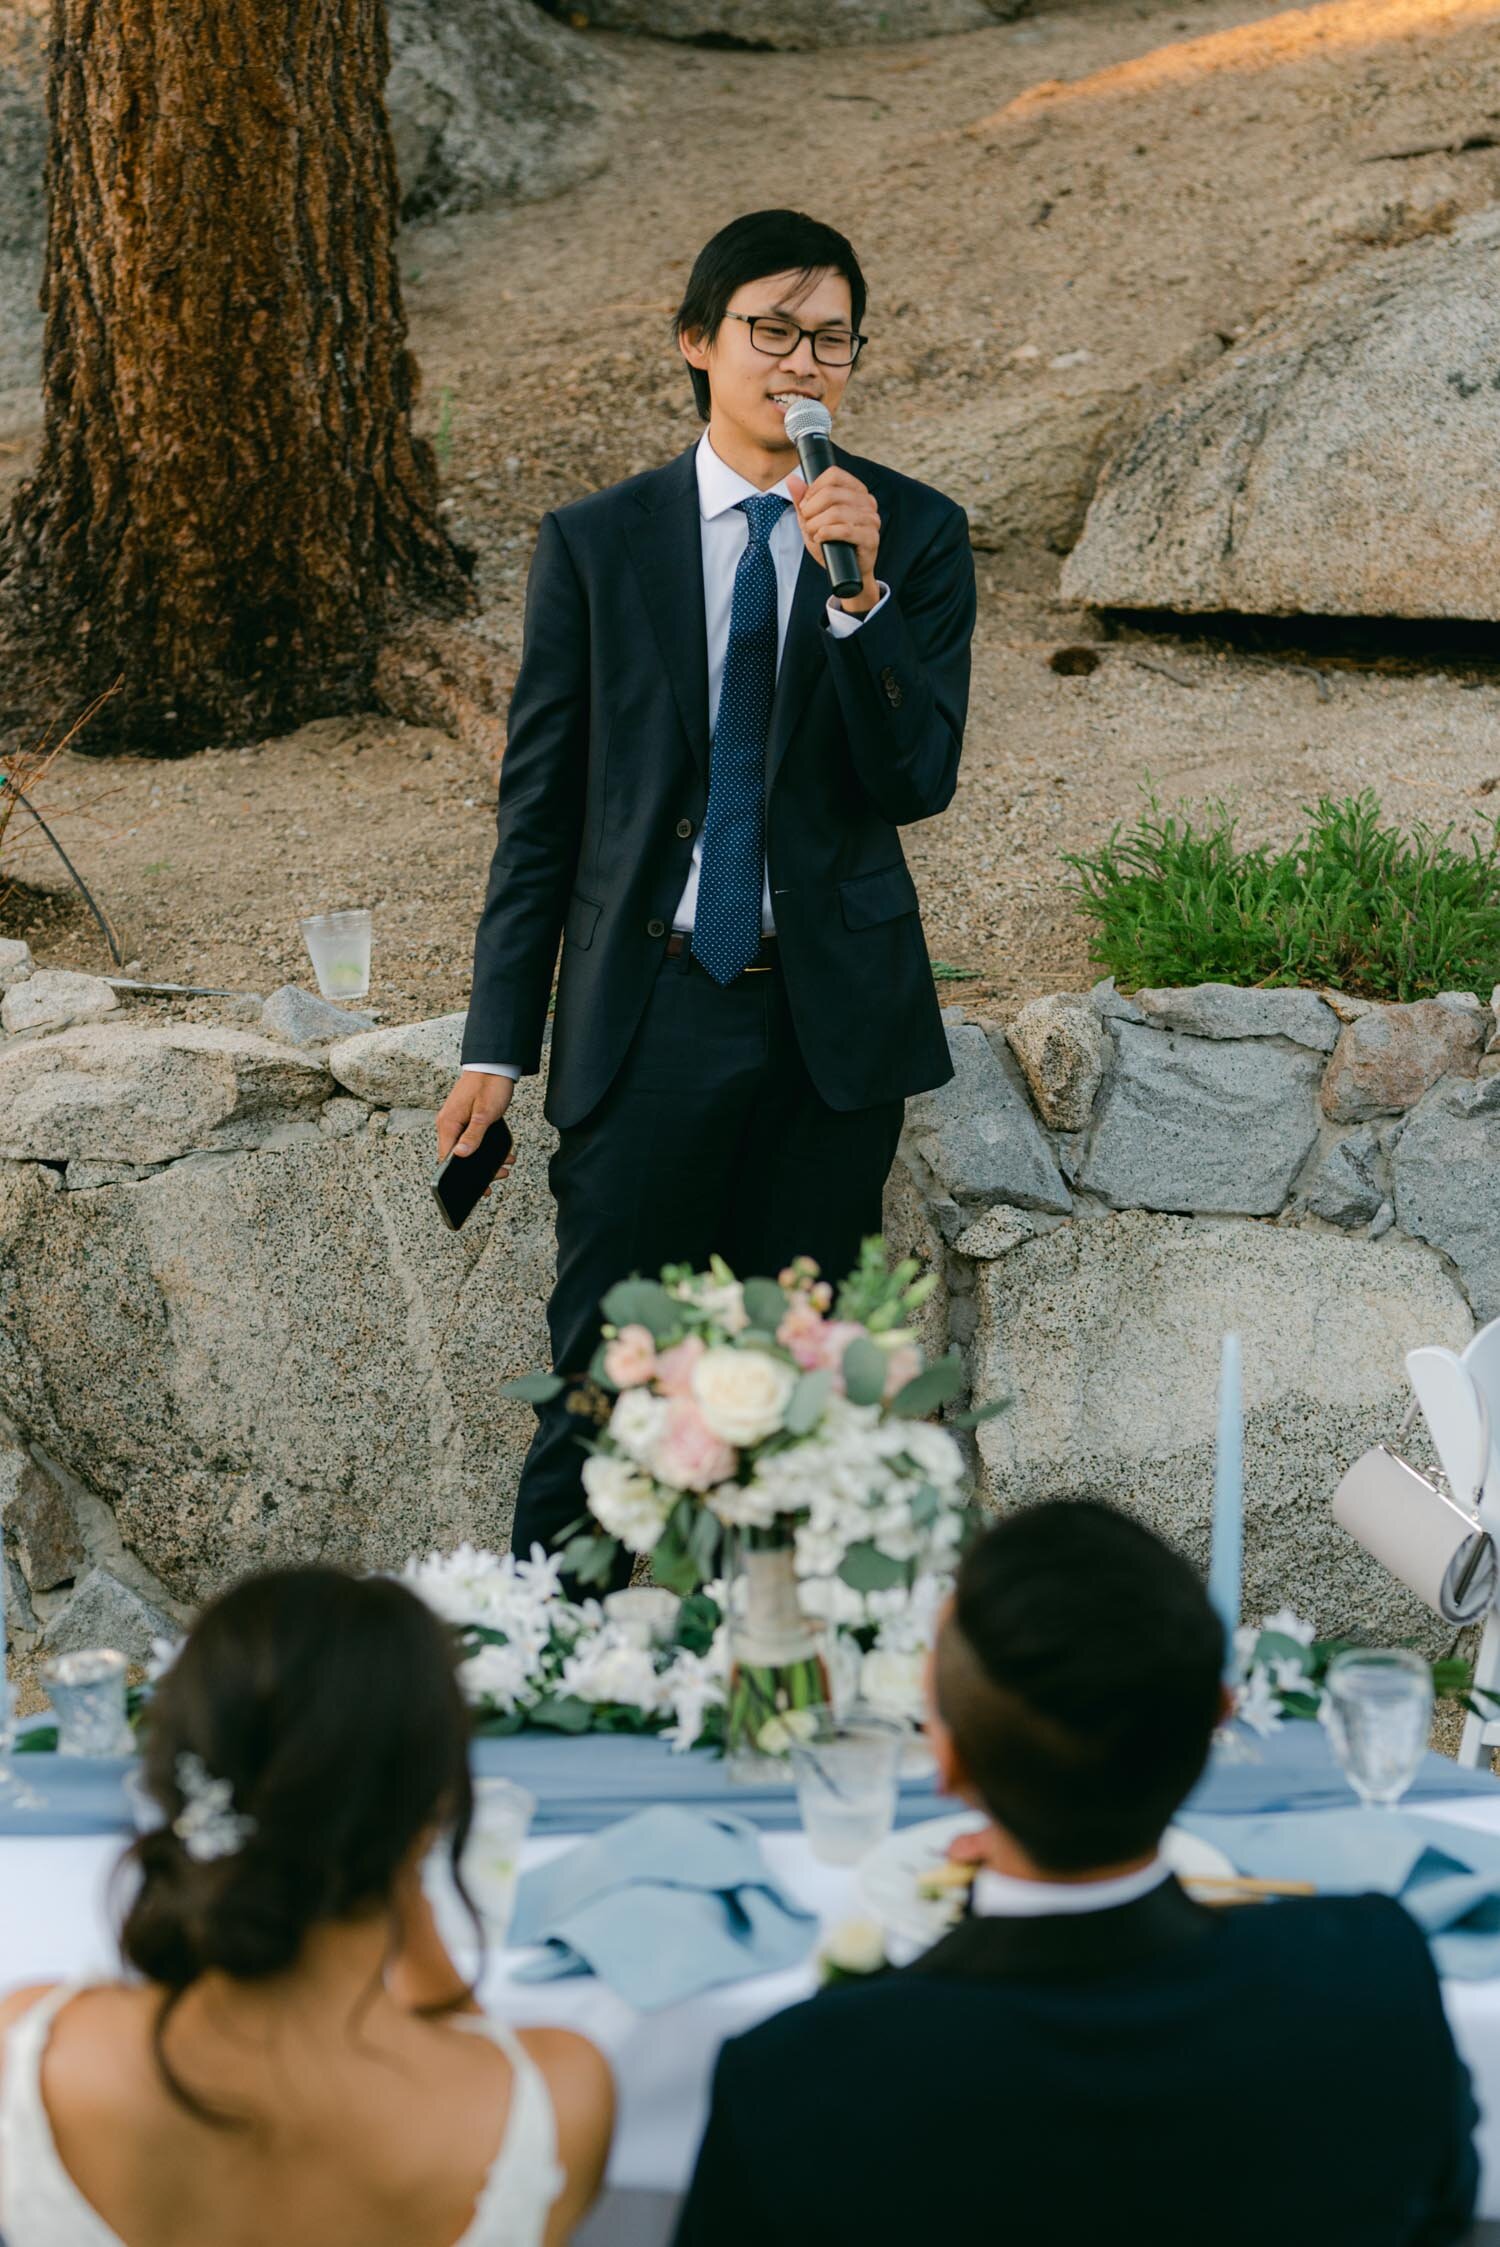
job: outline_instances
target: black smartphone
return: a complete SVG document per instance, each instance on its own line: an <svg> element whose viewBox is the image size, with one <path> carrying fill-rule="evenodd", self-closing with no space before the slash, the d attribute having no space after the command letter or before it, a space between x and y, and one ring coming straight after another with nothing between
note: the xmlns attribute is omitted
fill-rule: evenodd
<svg viewBox="0 0 1500 2247"><path fill-rule="evenodd" d="M513 1136L503 1117L499 1117L488 1127L477 1150L464 1156L452 1151L436 1171L431 1187L444 1221L450 1230L460 1229L513 1149Z"/></svg>

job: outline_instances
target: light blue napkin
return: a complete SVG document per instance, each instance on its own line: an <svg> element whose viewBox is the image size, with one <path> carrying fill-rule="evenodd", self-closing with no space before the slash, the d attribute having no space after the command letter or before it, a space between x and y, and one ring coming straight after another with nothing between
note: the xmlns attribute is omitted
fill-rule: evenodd
<svg viewBox="0 0 1500 2247"><path fill-rule="evenodd" d="M1188 1814L1178 1821L1224 1851L1239 1872L1261 1878L1309 1881L1324 1894L1382 1892L1398 1899L1427 1934L1437 1970L1445 1978L1480 1979L1500 1974L1500 1835L1396 1810L1356 1807L1242 1818Z"/></svg>
<svg viewBox="0 0 1500 2247"><path fill-rule="evenodd" d="M513 1946L545 1945L542 1957L519 1968L516 1979L530 1982L590 1971L639 2010L655 2011L722 1984L792 1967L806 1957L816 1935L817 1917L793 1905L769 1880L756 1832L741 1820L662 1806L637 1813L521 1878L508 1942Z"/></svg>

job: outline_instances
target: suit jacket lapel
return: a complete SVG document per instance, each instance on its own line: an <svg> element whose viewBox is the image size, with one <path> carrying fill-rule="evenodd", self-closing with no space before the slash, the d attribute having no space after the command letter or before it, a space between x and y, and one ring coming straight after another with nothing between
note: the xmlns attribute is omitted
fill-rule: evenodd
<svg viewBox="0 0 1500 2247"><path fill-rule="evenodd" d="M637 509L627 520L626 533L644 601L692 754L706 781L709 767L709 740L706 629L699 505L694 446L642 485L636 493Z"/></svg>

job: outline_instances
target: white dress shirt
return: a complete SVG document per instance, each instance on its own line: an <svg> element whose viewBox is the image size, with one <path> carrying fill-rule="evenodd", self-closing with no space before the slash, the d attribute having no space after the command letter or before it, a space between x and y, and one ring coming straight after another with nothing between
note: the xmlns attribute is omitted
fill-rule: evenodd
<svg viewBox="0 0 1500 2247"><path fill-rule="evenodd" d="M712 741L727 654L735 574L749 540L749 523L739 508L744 498L760 496L758 489L718 456L705 429L695 455L705 602L708 722ZM805 547L794 507L789 504L772 530L768 541L777 576L777 661L778 671ZM702 827L694 838L689 872L673 915L673 930L690 933L695 919L702 852ZM827 628L838 637L850 637L889 597L883 584L876 605L862 615L850 614L831 597L827 605ZM768 871L763 873L762 932L775 934ZM521 1072L510 1064L469 1062L465 1068L517 1078ZM770 489L789 500L785 479Z"/></svg>
<svg viewBox="0 0 1500 2247"><path fill-rule="evenodd" d="M971 1910L976 1917L1035 1917L1090 1913L1120 1907L1148 1894L1169 1877L1169 1868L1159 1855L1133 1872L1102 1880L1062 1882L1022 1879L984 1867L974 1878Z"/></svg>

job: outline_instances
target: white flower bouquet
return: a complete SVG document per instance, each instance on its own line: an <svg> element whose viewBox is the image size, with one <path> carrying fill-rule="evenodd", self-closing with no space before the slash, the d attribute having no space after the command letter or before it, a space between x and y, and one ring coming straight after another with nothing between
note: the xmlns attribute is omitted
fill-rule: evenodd
<svg viewBox="0 0 1500 2247"><path fill-rule="evenodd" d="M865 1241L859 1267L836 1292L803 1257L774 1279L740 1279L717 1257L706 1273L669 1265L657 1280L626 1279L604 1299L604 1338L591 1370L583 1479L589 1512L564 1550L564 1567L582 1585L608 1582L620 1550L647 1556L656 1582L683 1595L727 1574L732 1666L728 1744L765 1734L768 1748L784 1746L788 1718L831 1697L826 1623L856 1629L869 1680L912 1705L920 1659L907 1644L881 1643L882 1628L896 1622L863 1606L881 1594L899 1594L902 1609L920 1577L941 1577L956 1557L967 1517L964 1457L950 1427L973 1425L997 1407L955 1414L948 1429L928 1421L962 1389L965 1369L955 1353L928 1365L907 1321L937 1284L909 1258L890 1268L884 1242ZM561 1378L538 1373L508 1384L508 1393L541 1403L563 1392ZM846 1610L851 1597L862 1608L858 1625Z"/></svg>

